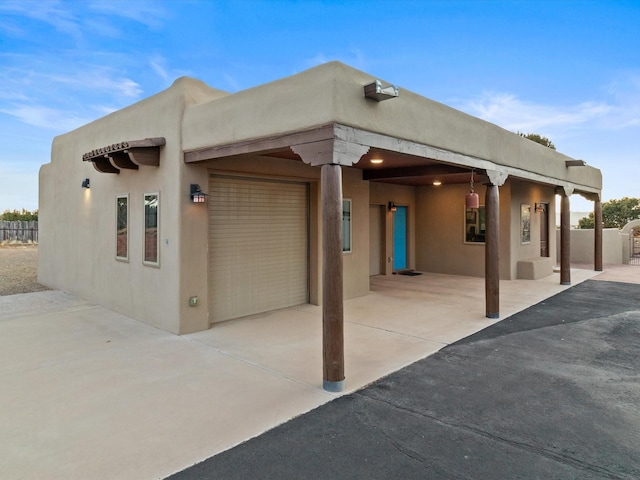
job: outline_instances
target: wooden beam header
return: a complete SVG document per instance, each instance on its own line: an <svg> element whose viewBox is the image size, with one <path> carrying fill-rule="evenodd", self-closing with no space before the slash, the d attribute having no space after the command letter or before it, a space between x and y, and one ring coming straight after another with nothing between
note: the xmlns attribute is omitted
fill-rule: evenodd
<svg viewBox="0 0 640 480"><path fill-rule="evenodd" d="M103 173L120 173L120 169L130 169L137 170L140 165L151 166L159 166L159 154L160 147L165 145L166 141L164 137L157 137L138 140L126 141L95 149L82 155L83 161L92 162L96 170Z"/></svg>

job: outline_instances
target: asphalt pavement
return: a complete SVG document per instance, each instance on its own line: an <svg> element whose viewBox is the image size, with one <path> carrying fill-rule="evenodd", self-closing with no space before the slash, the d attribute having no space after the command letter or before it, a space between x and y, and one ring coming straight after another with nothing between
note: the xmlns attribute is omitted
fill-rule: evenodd
<svg viewBox="0 0 640 480"><path fill-rule="evenodd" d="M352 394L337 399L168 478L172 480L205 479L611 479L640 479L640 284L588 280L443 349Z"/></svg>

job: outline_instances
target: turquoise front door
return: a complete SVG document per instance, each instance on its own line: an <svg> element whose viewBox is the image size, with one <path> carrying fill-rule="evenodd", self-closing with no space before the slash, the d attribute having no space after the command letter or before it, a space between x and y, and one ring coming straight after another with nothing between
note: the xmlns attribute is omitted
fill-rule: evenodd
<svg viewBox="0 0 640 480"><path fill-rule="evenodd" d="M393 241L393 266L394 270L399 270L407 268L407 207L402 206L398 206L394 214Z"/></svg>

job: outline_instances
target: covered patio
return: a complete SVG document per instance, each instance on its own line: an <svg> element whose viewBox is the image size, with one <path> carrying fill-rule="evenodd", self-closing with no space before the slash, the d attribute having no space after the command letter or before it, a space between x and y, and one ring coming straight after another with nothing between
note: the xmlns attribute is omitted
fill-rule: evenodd
<svg viewBox="0 0 640 480"><path fill-rule="evenodd" d="M570 287L559 284L560 273L536 281L524 280L500 281L501 297L501 319L490 319L485 316L485 283L483 278L429 273L414 276L392 275L371 277L371 292L367 296L344 300L345 365L349 372L349 380L346 384L345 393L352 392L394 371L436 352L442 348L562 291ZM187 335L192 340L203 343L274 374L314 389L322 389L323 383L319 374L322 370L322 307L308 304L251 316L216 324L209 330ZM571 269L572 283L577 284L600 273L587 269Z"/></svg>

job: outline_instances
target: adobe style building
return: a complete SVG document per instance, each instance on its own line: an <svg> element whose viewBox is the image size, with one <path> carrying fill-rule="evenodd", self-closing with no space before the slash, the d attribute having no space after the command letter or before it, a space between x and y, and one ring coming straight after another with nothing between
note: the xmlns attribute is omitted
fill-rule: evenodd
<svg viewBox="0 0 640 480"><path fill-rule="evenodd" d="M599 170L499 127L403 89L398 89L341 63L331 62L286 78L232 94L208 87L198 80L182 77L166 90L54 139L51 161L40 169L40 221L39 282L61 289L178 335L206 329L217 322L304 303L323 305L325 388L338 391L344 378L342 351L343 299L368 294L371 275L390 275L412 270L483 277L486 285L486 316L499 316L499 279L538 278L551 274L556 261L555 196L562 196L561 283L569 283L569 196L579 194L594 201L596 218L601 218L600 196L602 181ZM596 230L594 250L601 250L601 225ZM473 186L480 200L466 199Z"/></svg>

